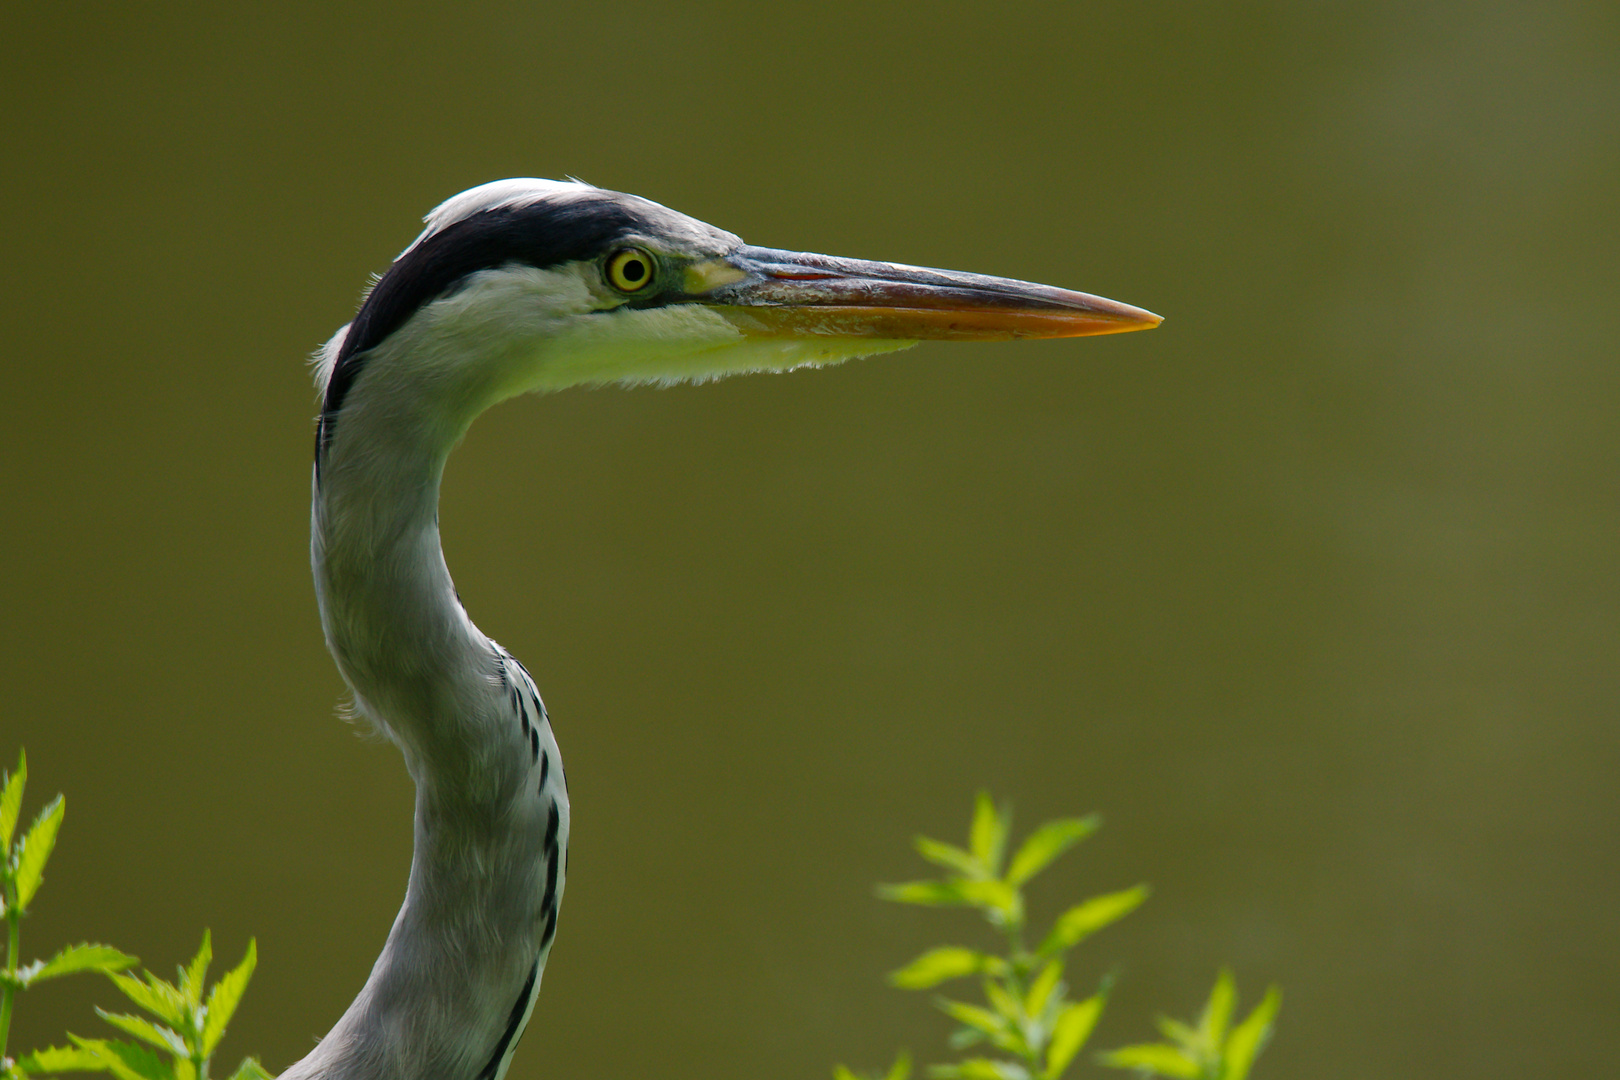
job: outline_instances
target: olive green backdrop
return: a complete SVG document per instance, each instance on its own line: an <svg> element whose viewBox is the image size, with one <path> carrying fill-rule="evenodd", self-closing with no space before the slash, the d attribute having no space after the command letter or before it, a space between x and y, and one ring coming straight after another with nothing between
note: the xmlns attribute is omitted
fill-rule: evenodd
<svg viewBox="0 0 1620 1080"><path fill-rule="evenodd" d="M1098 1047L1144 1039L1154 1012L1190 1013L1228 960L1250 1002L1273 979L1288 995L1261 1077L1577 1077L1612 1069L1617 984L1620 397L1620 10L1611 4L621 4L51 5L5 17L0 510L0 754L28 746L37 795L67 791L69 819L25 941L108 940L168 971L206 925L231 959L257 934L261 968L225 1049L283 1068L324 1032L362 982L401 897L409 856L410 787L396 754L334 718L343 689L323 649L305 561L312 394L304 363L441 198L492 177L572 175L651 197L764 244L1020 276L1101 293L1164 313L1162 329L1113 339L922 348L842 368L665 390L575 392L502 406L480 423L450 466L443 511L448 559L473 616L535 671L565 752L577 822L560 938L512 1077L826 1078L833 1060L876 1067L901 1043L936 1061L946 1022L881 976L924 946L974 935L967 916L882 906L870 886L919 872L909 836L960 834L976 787L1013 800L1021 821L1101 809L1108 827L1037 891L1040 916L1083 894L1151 880L1155 899L1078 954L1077 977L1121 972ZM28 995L13 1036L23 1046L94 1029L105 988L70 980Z"/></svg>

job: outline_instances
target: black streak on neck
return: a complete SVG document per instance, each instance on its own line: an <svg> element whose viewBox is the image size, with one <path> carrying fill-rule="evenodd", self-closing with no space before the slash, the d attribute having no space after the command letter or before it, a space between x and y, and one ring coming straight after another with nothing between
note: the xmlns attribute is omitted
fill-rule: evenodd
<svg viewBox="0 0 1620 1080"><path fill-rule="evenodd" d="M493 1080L505 1055L521 1024L534 988L539 969L538 959L531 969L527 979L511 1010L506 1028L496 1046L490 1059L477 1075L477 1080Z"/></svg>

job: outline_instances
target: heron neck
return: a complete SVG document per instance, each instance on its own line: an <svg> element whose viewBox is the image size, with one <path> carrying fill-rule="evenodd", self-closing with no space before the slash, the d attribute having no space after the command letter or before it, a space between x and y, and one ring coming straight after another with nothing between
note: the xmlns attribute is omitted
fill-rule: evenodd
<svg viewBox="0 0 1620 1080"><path fill-rule="evenodd" d="M568 829L568 809L560 761L543 707L525 671L471 622L457 597L438 541L438 494L446 457L471 420L413 407L403 394L381 397L363 383L353 390L317 469L312 508L312 560L325 637L361 713L399 744L416 785L414 848L406 899L364 989L317 1049L283 1075L294 1080L498 1080L527 1019L555 927Z"/></svg>
<svg viewBox="0 0 1620 1080"><path fill-rule="evenodd" d="M322 456L314 487L312 514L312 562L326 642L356 697L356 709L398 740L419 783L430 773L459 763L468 740L456 720L468 711L469 697L481 699L487 691L493 646L465 614L443 557L438 526L439 491L446 459L466 424L449 427L430 414L420 416L399 408L380 409L357 388Z"/></svg>

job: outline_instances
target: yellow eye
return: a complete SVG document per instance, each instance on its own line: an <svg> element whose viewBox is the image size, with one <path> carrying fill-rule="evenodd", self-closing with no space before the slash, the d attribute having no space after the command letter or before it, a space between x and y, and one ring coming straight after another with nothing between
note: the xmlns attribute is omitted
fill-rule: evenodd
<svg viewBox="0 0 1620 1080"><path fill-rule="evenodd" d="M654 264L652 256L646 251L636 248L627 248L612 255L607 264L607 277L613 287L623 292L634 292L642 290L654 279Z"/></svg>

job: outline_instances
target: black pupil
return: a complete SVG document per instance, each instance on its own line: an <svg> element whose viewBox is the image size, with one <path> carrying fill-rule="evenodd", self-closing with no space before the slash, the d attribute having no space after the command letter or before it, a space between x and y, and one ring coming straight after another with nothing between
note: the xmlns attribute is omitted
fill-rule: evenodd
<svg viewBox="0 0 1620 1080"><path fill-rule="evenodd" d="M646 273L645 263L638 259L632 258L625 261L621 266L621 273L626 281L635 282L642 280Z"/></svg>

